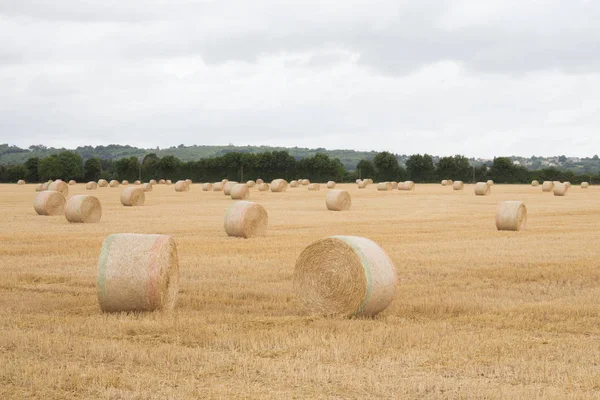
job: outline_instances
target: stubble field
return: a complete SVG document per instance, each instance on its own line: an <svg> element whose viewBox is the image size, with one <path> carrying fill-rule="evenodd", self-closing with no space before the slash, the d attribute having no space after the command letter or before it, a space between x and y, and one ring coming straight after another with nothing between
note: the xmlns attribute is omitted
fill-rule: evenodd
<svg viewBox="0 0 600 400"><path fill-rule="evenodd" d="M33 210L34 186L0 185L0 398L74 399L319 398L575 398L600 398L600 187L572 187L567 197L557 197L526 185L495 185L490 196L476 197L470 184L461 193L439 185L417 185L415 192L378 192L374 184L361 191L354 185L337 185L351 193L353 204L350 212L328 212L325 207L325 190L310 193L304 186L281 193L252 191L250 200L261 203L269 213L268 237L245 240L226 237L222 221L231 200L220 192L202 192L199 184L187 193L176 193L173 186L158 185L147 195L144 207L123 207L118 199L121 188L102 188L87 192L100 198L104 212L99 224L69 224L64 217L41 217ZM394 262L400 282L394 303L374 319L327 318L303 314L295 302L291 278L297 256L313 241L331 235L367 236L382 246ZM97 261L103 239L110 233L165 233L176 239L180 261L180 294L174 313L101 314L96 297ZM497 232L494 221L496 206L500 200L523 200L528 208L528 230L521 232ZM87 193L83 184L71 186L69 195Z"/></svg>

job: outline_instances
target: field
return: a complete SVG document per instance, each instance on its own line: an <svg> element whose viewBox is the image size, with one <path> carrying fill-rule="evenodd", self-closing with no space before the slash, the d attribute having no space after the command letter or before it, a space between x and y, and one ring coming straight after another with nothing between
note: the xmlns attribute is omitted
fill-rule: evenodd
<svg viewBox="0 0 600 400"><path fill-rule="evenodd" d="M222 193L202 192L198 184L188 193L176 193L173 186L158 185L146 197L146 206L127 208L119 203L120 188L100 188L92 192L103 203L103 217L99 224L68 224L64 217L38 217L33 210L34 186L0 185L0 398L96 399L297 398L491 398L568 398L579 399L600 398L600 187L572 188L566 197L557 197L526 185L494 185L491 196L476 197L470 184L461 193L439 185L417 185L415 192L377 192L374 185L362 191L351 185L337 185L350 191L354 203L350 212L328 212L324 205L325 190L309 193L305 187L278 193L252 191L250 200L259 202L270 212L268 237L246 240L226 237L222 218L232 201ZM338 234L363 236L380 243L394 262L401 282L393 304L374 319L323 318L304 314L296 305L291 279L296 258L307 245L320 238ZM97 261L103 239L110 233L167 233L177 241L180 259L180 298L173 314L101 314L96 297ZM494 221L496 205L500 200L523 200L528 208L528 230L520 232L497 232ZM86 192L83 185L70 186L70 195Z"/></svg>

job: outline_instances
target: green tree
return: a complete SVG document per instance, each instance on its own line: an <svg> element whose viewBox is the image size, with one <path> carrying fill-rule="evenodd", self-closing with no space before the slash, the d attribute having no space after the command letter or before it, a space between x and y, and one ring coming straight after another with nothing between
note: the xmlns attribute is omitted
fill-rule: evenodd
<svg viewBox="0 0 600 400"><path fill-rule="evenodd" d="M45 181L50 179L54 180L62 177L61 172L61 166L57 155L50 155L39 160L38 167L38 175L41 181Z"/></svg>
<svg viewBox="0 0 600 400"><path fill-rule="evenodd" d="M410 156L406 162L407 172L409 179L418 182L430 183L436 181L436 169L431 156L427 154L422 155L418 154Z"/></svg>
<svg viewBox="0 0 600 400"><path fill-rule="evenodd" d="M122 158L114 162L114 171L116 176L120 180L134 180L138 179L140 168L140 164L138 158L133 156L126 158Z"/></svg>
<svg viewBox="0 0 600 400"><path fill-rule="evenodd" d="M397 181L401 180L405 177L406 173L400 166L396 156L388 152L384 151L377 154L373 159L373 163L377 170L376 176L378 181Z"/></svg>
<svg viewBox="0 0 600 400"><path fill-rule="evenodd" d="M29 182L38 182L39 180L38 169L39 162L39 158L35 157L28 158L24 165L27 170L26 179Z"/></svg>
<svg viewBox="0 0 600 400"><path fill-rule="evenodd" d="M75 180L79 180L83 178L83 161L80 155L74 152L70 151L65 151L58 154L58 160L60 167L60 172L63 180L69 180L73 179Z"/></svg>
<svg viewBox="0 0 600 400"><path fill-rule="evenodd" d="M12 183L16 183L17 181L21 179L25 179L28 171L24 165L12 165L14 166L9 166L6 171L7 180Z"/></svg>
<svg viewBox="0 0 600 400"><path fill-rule="evenodd" d="M158 179L160 174L159 164L160 158L154 153L148 153L144 158L142 162L142 168L143 174L148 180L153 179Z"/></svg>
<svg viewBox="0 0 600 400"><path fill-rule="evenodd" d="M340 160L336 158L332 159L326 153L319 153L311 157L303 159L298 162L298 171L301 176L317 182L324 182L330 180L341 181L344 175L345 169Z"/></svg>
<svg viewBox="0 0 600 400"><path fill-rule="evenodd" d="M468 159L466 157L459 155L452 157L441 157L437 166L437 173L438 179L447 179L467 181L467 182L472 180L473 170L469 163Z"/></svg>
<svg viewBox="0 0 600 400"><path fill-rule="evenodd" d="M84 168L84 176L85 180L90 181L96 181L100 179L100 175L102 171L102 161L98 158L90 158L85 161Z"/></svg>
<svg viewBox="0 0 600 400"><path fill-rule="evenodd" d="M158 167L161 175L160 177L165 179L169 179L177 177L178 171L181 165L181 161L177 158L169 155L169 156L162 157L158 163Z"/></svg>

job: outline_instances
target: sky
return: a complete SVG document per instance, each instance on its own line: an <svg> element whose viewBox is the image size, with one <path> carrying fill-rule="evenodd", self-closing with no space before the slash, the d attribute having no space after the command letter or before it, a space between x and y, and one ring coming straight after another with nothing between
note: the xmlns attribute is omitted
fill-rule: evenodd
<svg viewBox="0 0 600 400"><path fill-rule="evenodd" d="M402 154L425 153L443 155L462 154L471 157L551 155L592 156L600 151L600 1L567 0L304 0L300 1L262 0L126 0L0 0L0 142L26 147L32 144L71 148L83 145L127 144L139 147L166 147L183 145L258 145L387 151Z"/></svg>

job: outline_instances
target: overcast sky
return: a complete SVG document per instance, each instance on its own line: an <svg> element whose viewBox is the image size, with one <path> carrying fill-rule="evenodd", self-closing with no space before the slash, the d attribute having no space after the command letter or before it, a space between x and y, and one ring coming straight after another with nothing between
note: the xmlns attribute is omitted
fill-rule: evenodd
<svg viewBox="0 0 600 400"><path fill-rule="evenodd" d="M401 153L461 154L484 157L504 155L555 155L590 156L600 152L600 1L566 0L335 0L239 0L235 1L185 0L0 0L0 141L21 146L40 144L58 147L117 143L143 147L201 144L269 145L384 150Z"/></svg>

